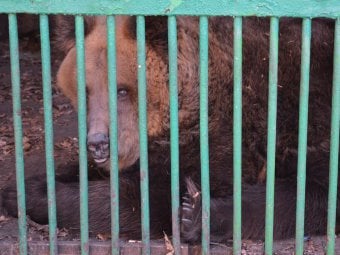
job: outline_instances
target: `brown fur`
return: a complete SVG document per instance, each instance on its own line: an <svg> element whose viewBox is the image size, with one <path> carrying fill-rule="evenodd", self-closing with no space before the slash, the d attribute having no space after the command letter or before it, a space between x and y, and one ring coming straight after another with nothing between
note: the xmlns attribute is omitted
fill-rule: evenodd
<svg viewBox="0 0 340 255"><path fill-rule="evenodd" d="M266 167L267 112L269 50L269 20L261 18L245 18L243 24L243 124L242 171L244 184L243 209L251 215L243 224L243 237L262 238L264 233L263 225L264 185L255 183L263 179L263 172ZM212 203L212 222L212 237L219 241L231 231L231 224L225 224L226 229L217 229L220 217L231 221L232 170L233 160L232 156L233 50L233 23L231 18L216 17L209 20L209 122L210 176ZM146 18L147 90L149 156L151 216L151 228L155 234L170 229L170 185L169 134L170 130L169 109L167 35L166 18ZM300 66L301 22L295 19L282 19L280 23L280 36L276 165L277 178L275 211L276 225L275 238L284 238L293 235L296 188L296 175ZM321 164L307 163L307 178L306 212L309 234L325 233L325 217L327 205L328 163L333 41L333 23L327 20L314 20L313 27L308 138L308 159ZM131 176L123 170L138 168L139 151L137 85L137 55L134 19L129 17L117 17L117 79L118 89L124 89L128 93L118 97L118 121L119 165L121 172L120 202L122 234L134 239L140 233L139 224L130 230L131 222L139 223L139 174ZM198 18L180 16L177 20L180 149L181 191L185 188L185 177L189 177L197 183L200 179L199 132L199 77ZM86 59L86 78L88 95L88 137L98 133L108 135L107 68L106 21L104 17L89 18L85 41ZM76 107L77 103L76 82L76 51L73 40L69 36L74 27L60 16L59 26L57 30L58 45L66 54L57 74L58 85ZM92 230L108 230L109 222L108 200L101 199L102 192L108 196L108 185L104 180L101 184L90 184L90 207L92 201ZM200 226L191 221L182 228L183 236L189 241L199 240ZM57 184L57 194L68 194L67 202L76 204L78 193L70 190L67 184ZM59 216L59 225L70 226L74 216ZM58 211L66 211L65 203L60 203ZM37 193L28 202L34 205ZM188 219L196 213L191 211L184 219ZM128 209L134 204L138 213ZM34 206L31 211L33 215L38 207ZM39 213L35 220L43 218ZM124 180L130 184L125 187ZM315 223L316 217L321 224ZM102 167L108 167L106 162Z"/></svg>

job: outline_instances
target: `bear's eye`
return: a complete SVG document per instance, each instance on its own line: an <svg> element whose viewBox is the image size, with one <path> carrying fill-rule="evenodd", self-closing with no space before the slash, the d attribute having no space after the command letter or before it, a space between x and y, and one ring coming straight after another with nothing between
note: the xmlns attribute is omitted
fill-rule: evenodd
<svg viewBox="0 0 340 255"><path fill-rule="evenodd" d="M119 88L117 91L118 98L119 97L123 98L126 97L128 94L128 90L124 88Z"/></svg>

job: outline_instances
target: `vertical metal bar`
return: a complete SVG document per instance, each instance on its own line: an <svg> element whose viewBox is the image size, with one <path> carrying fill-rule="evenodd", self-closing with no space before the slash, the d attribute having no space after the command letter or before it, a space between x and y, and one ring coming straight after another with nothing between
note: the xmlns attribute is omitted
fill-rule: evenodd
<svg viewBox="0 0 340 255"><path fill-rule="evenodd" d="M200 73L200 146L201 168L202 201L202 250L203 254L210 254L210 195L209 170L209 141L208 136L209 132L208 123L208 66L209 62L208 55L208 44L209 40L208 23L208 16L200 16L200 39L199 43L200 57L199 69Z"/></svg>
<svg viewBox="0 0 340 255"><path fill-rule="evenodd" d="M335 231L336 215L337 197L337 193L339 162L339 144L340 122L340 18L337 18L335 26L334 51L333 80L332 105L331 130L330 153L330 168L329 179L330 181L329 186L328 209L327 236L327 255L333 255L335 250Z"/></svg>
<svg viewBox="0 0 340 255"><path fill-rule="evenodd" d="M53 125L52 102L51 73L50 48L49 28L48 15L40 15L40 23L41 45L42 70L43 92L44 116L45 140L46 165L47 181L48 204L49 226L50 252L51 255L57 254L57 237L56 214L56 205L55 182L54 154L53 139Z"/></svg>
<svg viewBox="0 0 340 255"><path fill-rule="evenodd" d="M147 132L147 95L146 72L146 61L145 38L145 16L137 16L137 36L138 66L138 92L139 114L139 128L140 150L140 164L141 186L141 195L142 217L142 231L143 253L145 255L150 254L150 226L149 219L150 215L149 210L149 189L148 162L148 155Z"/></svg>
<svg viewBox="0 0 340 255"><path fill-rule="evenodd" d="M80 215L81 237L81 251L83 255L89 254L89 249L88 216L88 185L87 162L87 150L86 141L87 137L86 108L86 89L85 66L85 59L84 36L84 18L78 14L75 18L76 46L77 54L77 71L78 93L78 122L79 144L79 154L80 188Z"/></svg>
<svg viewBox="0 0 340 255"><path fill-rule="evenodd" d="M180 238L179 215L179 141L178 118L178 98L177 75L177 37L176 16L168 16L168 32L169 54L169 84L170 106L170 124L171 168L171 186L172 208L172 235L173 243L175 254L180 254Z"/></svg>
<svg viewBox="0 0 340 255"><path fill-rule="evenodd" d="M299 116L299 130L298 153L297 187L296 226L296 255L303 255L304 241L304 225L305 203L305 193L306 171L307 142L308 116L308 108L309 86L310 58L311 32L311 18L304 18L302 26L302 38L301 61L300 95Z"/></svg>
<svg viewBox="0 0 340 255"><path fill-rule="evenodd" d="M117 104L117 92L116 69L116 49L115 26L115 16L107 16L107 41L108 75L109 108L110 124L110 177L111 199L111 231L112 255L116 254L117 255L119 254L119 176L118 153L118 127Z"/></svg>
<svg viewBox="0 0 340 255"><path fill-rule="evenodd" d="M233 193L234 204L233 211L233 254L241 254L241 214L242 210L241 205L241 190L242 168L242 17L235 17L234 20L234 91L233 114L233 147L234 151L233 156L233 174L234 178Z"/></svg>
<svg viewBox="0 0 340 255"><path fill-rule="evenodd" d="M25 187L24 178L24 168L23 145L22 119L21 116L21 103L20 80L19 50L18 39L18 34L17 19L16 14L8 14L9 24L9 33L10 51L11 71L12 89L13 111L14 132L15 138L15 148L16 170L17 197L18 207L19 240L19 249L21 255L27 254L27 244L26 221Z"/></svg>
<svg viewBox="0 0 340 255"><path fill-rule="evenodd" d="M275 171L275 159L276 137L277 104L277 94L278 72L278 52L279 30L279 19L276 17L271 17L270 44L269 74L269 84L268 107L268 128L267 132L268 136L267 143L267 167L266 190L266 208L265 241L265 254L272 254L273 246L273 233L274 211Z"/></svg>

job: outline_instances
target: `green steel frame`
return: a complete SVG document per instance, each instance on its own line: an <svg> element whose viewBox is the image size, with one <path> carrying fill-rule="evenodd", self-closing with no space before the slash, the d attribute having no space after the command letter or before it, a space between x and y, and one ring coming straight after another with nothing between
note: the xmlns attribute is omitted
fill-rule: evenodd
<svg viewBox="0 0 340 255"><path fill-rule="evenodd" d="M209 255L210 234L210 215L208 129L208 17L216 15L234 16L234 135L233 139L234 157L234 254L241 254L241 218L242 134L241 130L242 122L242 16L270 16L270 51L269 74L268 126L266 217L265 254L271 254L273 249L273 222L276 131L279 27L279 18L285 16L303 18L302 36L301 82L300 103L298 177L296 221L296 254L303 254L305 192L308 109L311 21L312 17L326 17L336 19L335 24L333 93L331 127L330 173L329 198L327 237L327 254L334 254L337 183L339 156L340 101L340 0L271 0L242 0L238 1L228 0L223 1L217 0L172 0L166 1L144 0L142 5L139 0L85 0L81 1L67 0L1 0L0 13L8 13L9 23L11 71L12 75L13 114L15 137L16 169L18 193L18 206L20 241L20 254L27 254L26 220L24 170L20 92L20 80L18 38L16 13L25 13L40 14L40 20L45 129L45 141L49 208L50 254L57 254L56 212L53 149L50 46L47 14L75 14L77 57L79 141L81 209L81 244L82 254L89 254L87 161L86 144L86 108L84 30L84 14L107 15L108 69L109 108L110 114L110 145L111 155L118 155L117 141L118 137L117 115L115 21L114 15L137 15L138 78L139 104L140 156L142 212L142 232L143 254L150 254L149 204L148 189L147 121L146 86L145 15L168 15L170 116L171 128L171 179L173 242L175 254L180 254L179 199L179 145L178 114L176 15L191 15L200 16L200 118L202 197L202 252ZM111 184L112 254L119 254L119 215L118 156L110 158L111 172Z"/></svg>
<svg viewBox="0 0 340 255"><path fill-rule="evenodd" d="M48 186L48 200L51 201L48 206L49 214L49 227L50 245L51 249L50 254L57 254L57 237L56 214L56 204L55 183L54 176L55 178L54 163L54 155L53 132L52 98L51 74L50 51L49 30L48 15L41 15L40 18L41 47L42 68L43 88L44 109L45 129L45 140L46 162L46 167Z"/></svg>
<svg viewBox="0 0 340 255"><path fill-rule="evenodd" d="M174 250L176 254L180 254L180 227L178 215L179 215L179 147L179 138L178 115L178 99L177 76L177 25L175 16L170 16L168 20L168 25L169 29L168 33L169 47L169 85L170 107L170 121L171 157L171 186L172 208L172 235Z"/></svg>
<svg viewBox="0 0 340 255"><path fill-rule="evenodd" d="M266 201L265 244L265 253L270 254L273 248L272 246L273 240L273 227L274 218L273 220L274 210L274 199L275 167L275 159L276 137L276 126L277 104L277 92L278 70L278 52L279 30L279 21L277 17L272 17L270 23L270 51L269 74L269 85L268 108L268 128L267 133L268 137L267 144L267 172Z"/></svg>
<svg viewBox="0 0 340 255"><path fill-rule="evenodd" d="M23 139L21 111L21 104L20 97L21 99L20 84L19 50L18 39L17 20L16 15L12 14L9 14L9 38L11 47L10 48L11 73L12 85L13 109L13 118L15 141L16 172L17 181L18 203L19 233L20 237L20 241L19 246L21 254L27 254L27 245L26 222L25 186L24 179L24 168L23 145Z"/></svg>
<svg viewBox="0 0 340 255"><path fill-rule="evenodd" d="M241 250L241 205L241 195L242 161L242 17L235 17L234 24L234 93L233 116L233 148L234 152L233 157L234 167L233 172L234 180L233 191L234 197L233 220L233 229L234 243L233 247L234 251L234 254L240 254Z"/></svg>
<svg viewBox="0 0 340 255"><path fill-rule="evenodd" d="M108 53L107 51L108 63L108 83L109 101L110 123L110 174L111 198L111 229L112 251L112 255L119 255L119 187L119 181L118 176L119 172L118 159L118 125L117 100L116 102L117 94L116 71L116 63L115 54L116 50L115 39L115 21L114 16L107 16L107 29L108 27L107 37Z"/></svg>
<svg viewBox="0 0 340 255"><path fill-rule="evenodd" d="M200 142L201 168L202 200L202 252L205 254L209 254L210 234L209 236L210 228L210 203L209 168L209 156L208 125L208 18L205 16L200 16L200 24L199 55L200 85Z"/></svg>
<svg viewBox="0 0 340 255"><path fill-rule="evenodd" d="M137 42L138 60L137 58L138 66L138 93L139 123L140 155L140 165L141 187L142 224L143 255L150 254L150 246L149 205L149 196L148 187L149 183L148 164L148 155L147 132L147 98L146 75L146 61L145 38L145 20L144 16L137 16Z"/></svg>
<svg viewBox="0 0 340 255"><path fill-rule="evenodd" d="M2 0L0 12L7 13L30 13L49 14L53 13L60 14L85 14L108 15L112 14L119 15L198 15L207 15L212 16L216 15L243 16L268 16L315 17L328 17L335 18L339 16L340 9L338 0L301 0L297 1L293 0L260 0L256 1L252 0L227 0L223 1L219 0L202 0L198 2L197 0L170 0L164 1L144 0L142 5L139 0L98 0L100 1L85 0L81 1L67 0Z"/></svg>

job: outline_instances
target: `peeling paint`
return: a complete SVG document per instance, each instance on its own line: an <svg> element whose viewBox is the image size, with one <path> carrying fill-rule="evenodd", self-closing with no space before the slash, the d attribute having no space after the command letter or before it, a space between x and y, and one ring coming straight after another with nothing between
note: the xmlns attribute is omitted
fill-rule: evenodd
<svg viewBox="0 0 340 255"><path fill-rule="evenodd" d="M170 0L170 4L168 6L165 10L165 13L168 13L173 11L174 9L182 4L183 0Z"/></svg>

